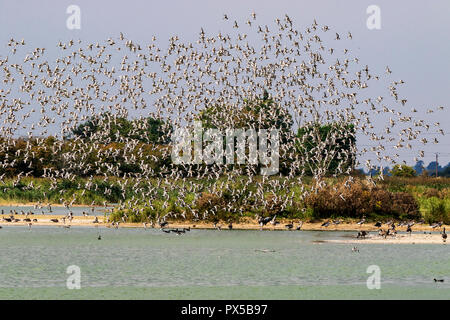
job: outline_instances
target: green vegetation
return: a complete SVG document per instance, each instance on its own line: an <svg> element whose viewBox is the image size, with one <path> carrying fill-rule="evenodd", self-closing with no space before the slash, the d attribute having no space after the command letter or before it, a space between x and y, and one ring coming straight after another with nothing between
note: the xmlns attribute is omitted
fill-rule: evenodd
<svg viewBox="0 0 450 320"><path fill-rule="evenodd" d="M413 167L412 167L405 165L396 164L390 171L393 176L398 177L412 177L416 176L416 172Z"/></svg>
<svg viewBox="0 0 450 320"><path fill-rule="evenodd" d="M223 111L226 106L215 106L204 109L199 115L203 127L224 129L224 127L267 129L275 127L280 130L281 142L291 140L296 143L280 143L280 175L268 177L269 182L261 183L262 177L232 176L225 170L220 175L205 177L205 164L182 169L177 179L169 178L169 174L174 168L171 164L169 139L172 127L160 119L146 118L132 120L107 113L101 114L74 128L71 134L59 141L55 137L1 140L0 162L12 164L0 167L0 174L4 177L0 186L0 202L9 203L39 202L85 204L122 203L112 214L113 221L125 218L131 222L140 222L170 213L172 217L191 220L234 221L247 217L276 215L280 217L311 220L333 218L359 218L364 215L370 219L392 218L399 219L424 219L428 222L439 221L450 223L450 178L431 178L424 175L417 177L414 168L404 165L395 165L387 177L374 186L355 170L355 126L343 121L323 124L312 124L299 128L296 137L292 131L292 118L282 106L275 104L265 90L263 97L245 100L241 108L230 108L229 113ZM49 171L64 172L64 178L43 178ZM188 178L187 172L191 172L191 177L203 172L203 178ZM350 186L344 173L351 173L353 180ZM229 114L230 119L217 119L222 114ZM315 188L321 182L326 182L325 187ZM262 196L259 188L258 183L264 186ZM290 187L273 189L273 185ZM289 151L282 148L287 145L292 146ZM302 184L296 181L302 176Z"/></svg>
<svg viewBox="0 0 450 320"><path fill-rule="evenodd" d="M303 219L309 221L318 219L335 218L359 218L364 214L369 220L388 219L393 218L398 220L413 219L417 220L424 219L427 223L441 221L450 224L450 179L441 179L434 182L432 178L403 178L389 177L374 187L364 179L355 178L350 189L345 185L345 178L327 178L329 186L302 198L301 186L290 188L294 193L294 201L283 208L283 203L288 191L281 191L274 195L269 189L264 194L265 203L259 200L249 201L251 197L250 192L256 191L256 183L260 182L258 177L243 193L239 194L238 190L243 190L248 177L241 177L231 182L222 177L219 181L201 181L203 188L195 192L179 192L175 186L169 196L168 205L164 208L164 200L155 201L152 209L145 205L118 210L113 213L112 218L117 220L126 215L129 221L137 222L163 215L170 212L175 213L178 217L193 220L214 208L220 208L215 215L205 216L208 221L238 221L244 217L267 216L275 214L280 218ZM212 186L224 182L221 190L211 194ZM304 181L306 189L313 184L313 180L309 178ZM183 200L187 206L178 205L182 193ZM282 181L285 177L271 177ZM251 203L244 206L244 198ZM176 185L180 182L171 182Z"/></svg>
<svg viewBox="0 0 450 320"><path fill-rule="evenodd" d="M269 97L269 93L264 91L263 96L258 98L250 99L245 99L241 108L222 106L212 106L205 109L199 113L198 118L202 123L202 128L215 128L219 129L232 128L241 128L246 129L250 128L263 129L277 128L280 132L281 142L286 140L291 132L293 123L292 117L287 110L280 105L275 103L273 99ZM224 121L223 114L230 114L230 121Z"/></svg>
<svg viewBox="0 0 450 320"><path fill-rule="evenodd" d="M314 161L309 161L305 168L306 174L311 175L320 168L325 168L328 174L333 174L337 171L342 172L354 169L355 158L355 154L354 150L356 145L355 128L353 124L343 124L335 122L330 124L310 126L299 128L297 135L300 141L297 147L300 154L310 158L318 158Z"/></svg>
<svg viewBox="0 0 450 320"><path fill-rule="evenodd" d="M0 203L25 203L29 202L54 203L93 204L118 203L124 200L124 207L115 209L111 219L119 220L125 214L129 222L140 222L170 213L181 219L195 220L204 218L211 221L237 221L244 217L266 216L275 214L279 217L310 220L332 218L359 218L363 215L372 220L387 218L402 219L425 219L426 223L440 221L450 224L450 178L417 177L413 178L397 177L389 177L373 186L364 179L356 178L349 189L345 182L346 178L327 178L328 186L316 192L310 192L306 197L302 196L302 185L291 187L289 192L294 194L293 202L284 207L283 203L287 195L287 189L273 194L269 186L264 194L264 203L256 197L252 198L251 192L257 191L256 183L260 182L261 177L256 177L248 187L244 189L249 177L241 176L229 181L224 176L217 180L207 179L194 181L201 185L200 189L192 190L190 181L168 180L160 183L155 179L144 182L131 179L97 177L91 178L59 179L55 180L28 177L22 178L19 183L16 179L4 179L4 183L0 187ZM157 199L150 204L136 199L134 189L139 189L143 193L152 192ZM303 179L305 190L314 184L313 178ZM214 215L204 215L215 207L220 209ZM282 181L288 178L278 176L270 179ZM169 184L171 191L164 197L164 190L168 189Z"/></svg>
<svg viewBox="0 0 450 320"><path fill-rule="evenodd" d="M108 112L92 117L92 118L72 129L72 134L66 138L79 137L84 141L88 141L94 139L98 139L102 142L121 142L125 139L132 139L143 143L160 144L166 144L169 142L171 127L161 120L149 117L144 119L128 120L127 118L115 116Z"/></svg>
<svg viewBox="0 0 450 320"><path fill-rule="evenodd" d="M78 177L87 177L99 175L117 176L121 177L131 174L141 174L143 166L151 168L156 174L171 162L168 141L172 129L170 125L158 119L146 118L131 120L121 117L113 116L108 113L103 113L74 128L71 134L60 140L52 136L41 138L24 138L10 139L0 138L0 163L8 163L8 166L0 166L0 175L13 178L22 175L39 178L51 171L65 171ZM111 166L117 166L117 171L111 173ZM134 144L127 144L129 138Z"/></svg>
<svg viewBox="0 0 450 320"><path fill-rule="evenodd" d="M52 180L44 178L36 178L26 177L18 181L15 179L4 179L0 187L0 203L27 203L32 202L53 203L71 202L74 200L73 204L82 204L89 205L93 203L97 205L101 205L105 203L114 203L119 202L122 196L122 192L117 182L120 180L111 178L107 181L100 177L91 179L81 178L77 178L73 180L63 179ZM125 197L132 197L133 193L131 187L125 190Z"/></svg>

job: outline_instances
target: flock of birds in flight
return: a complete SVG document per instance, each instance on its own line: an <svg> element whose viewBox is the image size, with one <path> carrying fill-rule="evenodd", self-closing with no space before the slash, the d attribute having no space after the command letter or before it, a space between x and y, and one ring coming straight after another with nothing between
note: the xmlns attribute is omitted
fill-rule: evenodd
<svg viewBox="0 0 450 320"><path fill-rule="evenodd" d="M88 172L90 155L95 152L98 158L96 175L107 181L112 177L120 176L119 184L125 200L125 187L133 184L134 196L129 202L121 201L117 207L135 210L138 215L146 208L154 209L154 201L161 200L164 214L158 212L157 223L164 224L170 218L182 218L186 214L167 211L171 191L179 194L177 205L193 213L196 219L206 219L222 209L242 215L242 209L231 204L245 193L247 204L271 205L264 196L270 191L283 209L292 204L295 196L292 188L300 186L304 196L327 183L321 178L327 173L332 159L341 159L334 175L349 174L351 169L343 166L354 153L361 157L371 151L379 162L398 163L399 154L392 154L387 144L395 144L394 149L412 149L412 142L420 141L424 144L439 141L427 139L421 135L432 129L444 134L439 123L430 124L414 117L415 108L409 108L407 99L400 96L399 87L405 83L402 79L393 79L389 66L378 75L345 47L345 43L353 38L352 33L339 34L315 22L299 32L288 15L276 20L274 25L260 25L254 12L243 24L224 15L224 21L231 24L230 33L207 34L202 27L197 42L182 42L177 35L169 39L167 49L160 49L155 38L146 46L127 38L124 34L96 43L84 43L80 39L57 43L58 57L55 62L46 60L47 49L38 47L20 57L26 46L25 41L9 40L10 56L0 56L1 79L0 100L0 135L3 139L0 152L7 152L17 141L17 137L36 139L37 143L56 152L63 152L65 165L63 169L47 168L42 176L54 182L61 178L74 180L79 172ZM298 138L291 129L286 143L280 143L280 158L289 159L291 168L287 175L289 179L253 178L258 175L252 166L211 165L202 170L195 170L195 165L162 165L158 173L144 159L144 149L133 137L117 137L125 146L118 150L100 147L111 142L109 128L119 117L160 119L172 129L191 125L201 111L212 106L219 106L211 121L220 129L235 128L245 100L258 100L266 89L277 107L268 116L276 118L275 110L281 108L287 112L284 125L294 128L309 127L314 129L306 136ZM208 192L221 196L229 187L229 182L243 175L249 177L241 190L233 189L230 204L223 208L216 206L201 213L183 200L186 193L193 192L199 196L205 179L213 181ZM365 135L375 145L367 149L335 150L329 147L349 132L330 132L324 141L319 133L317 123L353 123L358 135ZM72 138L72 149L64 151L65 138L81 123L108 111L108 116L103 127L108 129L93 134L88 145L77 136ZM119 158L140 167L142 172L138 174L123 174L117 163L101 160ZM315 148L297 153L292 151L304 139L313 139ZM25 165L41 160L32 152L32 144L28 142L24 156ZM308 187L303 182L306 167L321 183ZM17 158L3 158L0 168L17 166ZM92 174L84 185L79 185L80 190L96 189ZM150 144L146 146L170 158L170 149L162 149ZM47 135L56 136L56 142L50 148L43 143ZM375 97L368 88L372 85L386 91ZM71 201L60 200L69 209L77 201L75 195ZM276 220L272 217L258 217L263 225ZM376 164L369 160L363 164L369 169L376 168ZM19 183L28 173L19 173L14 183ZM419 158L424 156L424 150L415 150ZM439 107L427 110L430 114L444 108ZM276 199L279 191L287 195L282 199ZM141 127L132 130L146 129L146 122L141 122ZM256 191L246 192L256 184ZM376 180L368 177L370 183L376 184ZM174 230L179 234L187 230ZM105 194L112 191L106 188ZM351 185L350 175L347 182Z"/></svg>

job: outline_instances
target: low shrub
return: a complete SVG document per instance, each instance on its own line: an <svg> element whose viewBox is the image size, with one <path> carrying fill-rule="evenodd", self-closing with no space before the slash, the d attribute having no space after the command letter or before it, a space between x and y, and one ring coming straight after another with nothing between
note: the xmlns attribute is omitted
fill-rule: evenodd
<svg viewBox="0 0 450 320"><path fill-rule="evenodd" d="M392 211L401 219L415 219L420 218L419 204L414 197L410 193L404 192L392 193Z"/></svg>
<svg viewBox="0 0 450 320"><path fill-rule="evenodd" d="M440 199L436 197L431 197L424 202L425 211L424 216L426 223L432 223L442 221L446 224L450 224L450 207L448 204L448 199Z"/></svg>
<svg viewBox="0 0 450 320"><path fill-rule="evenodd" d="M424 192L424 196L428 198L435 197L441 198L440 197L440 195L439 190L438 190L435 188L429 188Z"/></svg>
<svg viewBox="0 0 450 320"><path fill-rule="evenodd" d="M343 183L333 186L329 186L312 193L306 198L306 204L313 209L314 216L318 218L341 217L354 218L358 218L364 215L369 216L391 216L395 218L415 218L420 217L419 206L417 202L413 196L406 192L401 192L393 193L382 188L372 186L362 181L358 181L346 185Z"/></svg>

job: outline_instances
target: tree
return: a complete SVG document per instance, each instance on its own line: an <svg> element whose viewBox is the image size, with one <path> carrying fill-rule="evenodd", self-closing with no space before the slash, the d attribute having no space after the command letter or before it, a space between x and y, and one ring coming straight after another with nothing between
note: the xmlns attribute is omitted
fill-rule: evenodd
<svg viewBox="0 0 450 320"><path fill-rule="evenodd" d="M203 128L214 128L224 131L227 129L253 129L257 132L262 129L277 129L279 136L279 172L286 175L292 166L290 164L291 161L289 155L293 152L292 143L288 143L295 137L292 128L293 122L292 117L288 110L271 98L268 91L264 89L262 97L245 99L239 108L223 105L218 105L207 107L199 113L196 119L201 121Z"/></svg>
<svg viewBox="0 0 450 320"><path fill-rule="evenodd" d="M438 173L439 176L448 177L450 177L450 163L448 163L443 169L442 171Z"/></svg>
<svg viewBox="0 0 450 320"><path fill-rule="evenodd" d="M416 172L413 168L413 167L405 165L396 164L392 169L391 172L392 175L398 177L414 177L416 176Z"/></svg>
<svg viewBox="0 0 450 320"><path fill-rule="evenodd" d="M442 167L435 162L437 161L431 161L428 165L426 169L430 176L436 176L436 165L437 167L438 176L441 171L442 171Z"/></svg>
<svg viewBox="0 0 450 320"><path fill-rule="evenodd" d="M340 123L337 122L324 125L315 124L299 128L297 135L299 140L297 148L304 160L303 166L307 175L322 176L325 174L337 174L353 170L355 165L356 155L355 150L356 141L354 124L348 123Z"/></svg>
<svg viewBox="0 0 450 320"><path fill-rule="evenodd" d="M171 126L159 119L155 119L150 117L142 119L130 120L123 117L118 117L108 112L106 112L91 118L87 121L72 129L72 135L77 136L84 140L99 140L106 143L117 142L121 142L125 139L133 139L143 143L162 144L167 144L170 139Z"/></svg>
<svg viewBox="0 0 450 320"><path fill-rule="evenodd" d="M424 165L424 161L420 160L418 161L417 161L414 167L414 171L415 170L417 175L420 175L425 168Z"/></svg>
<svg viewBox="0 0 450 320"><path fill-rule="evenodd" d="M228 128L245 129L251 128L260 129L270 129L275 128L280 131L280 136L286 136L291 130L293 122L292 117L288 111L270 97L268 92L264 90L263 96L255 99L245 99L241 108L234 108L226 106L213 106L206 108L199 113L197 120L201 120L203 128L215 128L223 130ZM229 115L229 119L223 119L224 111Z"/></svg>

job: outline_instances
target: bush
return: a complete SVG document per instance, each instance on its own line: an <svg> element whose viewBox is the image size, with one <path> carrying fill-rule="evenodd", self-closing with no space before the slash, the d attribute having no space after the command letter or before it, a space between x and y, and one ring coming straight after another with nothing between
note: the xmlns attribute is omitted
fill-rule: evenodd
<svg viewBox="0 0 450 320"><path fill-rule="evenodd" d="M223 197L213 193L203 192L196 202L196 207L200 213L206 213L206 220L215 222L232 220L237 218L236 215L226 210L226 202Z"/></svg>
<svg viewBox="0 0 450 320"><path fill-rule="evenodd" d="M366 204L370 201L370 193L367 187L359 181L352 184L350 188L345 187L342 183L336 186L327 186L309 194L305 200L306 205L312 208L314 217L317 218L326 218L335 216L350 217L355 218L364 214L368 213Z"/></svg>
<svg viewBox="0 0 450 320"><path fill-rule="evenodd" d="M446 199L440 199L436 197L432 197L426 200L425 204L425 213L424 218L427 223L432 223L442 221L446 224L450 224L450 208L447 207Z"/></svg>
<svg viewBox="0 0 450 320"><path fill-rule="evenodd" d="M217 195L212 193L202 192L201 196L198 198L196 202L196 206L198 210L203 211L215 210L221 206L223 205L223 199Z"/></svg>
<svg viewBox="0 0 450 320"><path fill-rule="evenodd" d="M396 164L391 171L390 171L393 176L400 177L415 177L416 175L416 171L411 167L406 165L402 165Z"/></svg>
<svg viewBox="0 0 450 320"><path fill-rule="evenodd" d="M318 218L341 217L358 218L363 215L372 216L391 216L395 218L416 218L420 216L418 203L411 194L404 192L393 193L382 188L371 186L361 181L357 181L347 186L342 182L334 186L328 186L315 192L310 194L305 201L307 205L313 209L314 216Z"/></svg>
<svg viewBox="0 0 450 320"><path fill-rule="evenodd" d="M392 193L392 210L399 218L404 219L411 219L420 218L419 206L417 202L413 196L409 193L405 192L401 192L397 193Z"/></svg>
<svg viewBox="0 0 450 320"><path fill-rule="evenodd" d="M435 188L431 188L427 189L424 193L424 194L427 198L436 197L440 197L439 192L440 191Z"/></svg>
<svg viewBox="0 0 450 320"><path fill-rule="evenodd" d="M279 196L276 196L272 194L270 194L265 197L266 199L266 205L264 206L264 210L266 214L266 215L270 216L271 215L276 215L281 216L282 210L283 199Z"/></svg>

